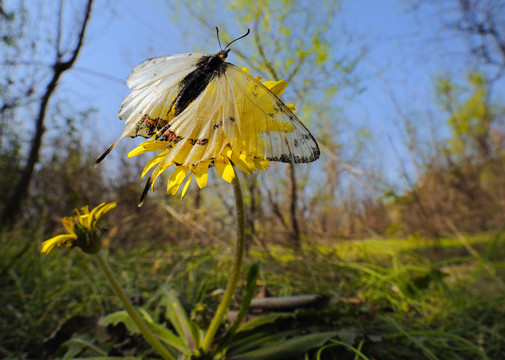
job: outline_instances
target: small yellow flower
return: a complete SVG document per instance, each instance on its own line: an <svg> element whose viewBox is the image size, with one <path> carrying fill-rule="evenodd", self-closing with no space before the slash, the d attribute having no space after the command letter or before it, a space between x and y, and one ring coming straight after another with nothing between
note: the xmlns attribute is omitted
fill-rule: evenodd
<svg viewBox="0 0 505 360"><path fill-rule="evenodd" d="M84 252L92 254L98 252L101 248L101 235L98 231L97 225L105 213L117 206L116 202L110 203L102 203L90 211L88 206L81 207L81 211L74 209L77 215L63 218L62 223L68 233L55 236L43 242L41 252L47 255L55 246L80 247Z"/></svg>
<svg viewBox="0 0 505 360"><path fill-rule="evenodd" d="M142 143L128 154L128 157L136 156L147 152L160 151L160 153L153 157L146 165L142 173L142 178L151 169L156 166L154 171L150 178L143 195L143 198L150 186L153 190L155 180L166 170L173 166L175 168L170 177L167 186L167 195L175 195L179 189L189 173L188 177L182 191L181 199L183 198L194 175L199 188L204 188L207 184L209 166L213 165L219 176L227 182L231 182L235 176L235 172L231 163L247 174L251 174L255 169L265 170L269 167L270 161L266 158L255 156L245 153L243 149L239 150L232 147L231 143L226 144L217 157L212 160L204 160L190 164L181 165L184 161L178 162L178 157L171 156L172 161L166 161L173 148L167 148L167 141L159 141L153 138ZM262 83L266 87L278 97L285 91L287 84L284 79L279 81L266 81ZM187 148L179 148L180 158L185 159L187 155L192 149L188 143L184 143ZM292 111L296 110L293 104L286 105L286 106ZM255 79L261 82L261 78L257 76ZM248 72L248 68L243 68L244 71ZM271 126L268 130L274 130ZM249 139L243 139L244 143Z"/></svg>

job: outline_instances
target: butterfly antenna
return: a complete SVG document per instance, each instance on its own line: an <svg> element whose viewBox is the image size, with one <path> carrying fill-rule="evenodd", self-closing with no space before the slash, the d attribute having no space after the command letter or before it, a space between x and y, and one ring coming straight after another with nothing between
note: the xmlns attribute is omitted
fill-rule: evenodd
<svg viewBox="0 0 505 360"><path fill-rule="evenodd" d="M241 39L245 37L250 34L250 29L248 29L246 33L238 38L235 39L226 45L224 49L225 50L233 43L236 41Z"/></svg>
<svg viewBox="0 0 505 360"><path fill-rule="evenodd" d="M216 30L217 38L220 49L221 51L222 49L222 47L220 41L219 34L219 30L217 26L216 25Z"/></svg>
<svg viewBox="0 0 505 360"><path fill-rule="evenodd" d="M152 175L148 180L142 194L140 199L137 205L139 207L141 207L144 202L145 199L148 193L150 187L152 186L153 180Z"/></svg>

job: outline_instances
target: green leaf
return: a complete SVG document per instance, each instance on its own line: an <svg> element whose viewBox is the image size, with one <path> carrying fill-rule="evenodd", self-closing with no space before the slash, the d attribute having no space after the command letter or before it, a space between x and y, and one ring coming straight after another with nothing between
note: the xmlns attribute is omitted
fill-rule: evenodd
<svg viewBox="0 0 505 360"><path fill-rule="evenodd" d="M154 323L150 315L143 309L138 309L141 316L151 331L156 334L160 341L170 346L182 354L191 350L185 341L166 328L165 326ZM135 334L140 334L139 330L126 311L122 310L108 315L100 320L99 324L103 326L112 325L116 325L119 323L124 323L128 331Z"/></svg>
<svg viewBox="0 0 505 360"><path fill-rule="evenodd" d="M240 339L233 338L228 349L228 355L232 356L243 354L250 351L270 346L274 346L285 342L287 338L291 338L299 335L299 330L290 330L272 333L272 329L268 328L260 331L255 330L249 335L239 338Z"/></svg>
<svg viewBox="0 0 505 360"><path fill-rule="evenodd" d="M338 335L334 332L326 332L322 333L317 333L305 335L289 339L280 343L274 345L261 348L247 353L234 356L229 359L235 360L254 360L259 359L263 360L274 359L290 359L302 355L313 348L321 346L332 337Z"/></svg>
<svg viewBox="0 0 505 360"><path fill-rule="evenodd" d="M122 322L126 327L128 331L135 334L139 334L140 332L138 328L125 310L112 313L106 316L99 321L99 325L105 326L112 325L116 325Z"/></svg>
<svg viewBox="0 0 505 360"><path fill-rule="evenodd" d="M256 288L256 282L259 275L260 266L260 262L258 261L250 267L247 278L246 288L246 292L241 305L240 310L235 320L227 332L226 337L227 338L234 335L247 314L248 310Z"/></svg>
<svg viewBox="0 0 505 360"><path fill-rule="evenodd" d="M62 358L64 360L73 359L78 355L82 354L87 347L88 346L84 343L80 341L73 341L73 339L71 339L68 341L63 345L66 351Z"/></svg>
<svg viewBox="0 0 505 360"><path fill-rule="evenodd" d="M292 318L294 314L290 313L274 313L266 315L265 315L255 319L241 326L236 332L240 332L253 329L257 327L272 323L281 318Z"/></svg>
<svg viewBox="0 0 505 360"><path fill-rule="evenodd" d="M159 305L164 305L166 309L166 315L176 330L177 334L185 341L188 348L195 351L200 345L200 338L201 334L197 326L190 321L182 305L179 300L175 291L171 289L162 289L165 296Z"/></svg>
<svg viewBox="0 0 505 360"><path fill-rule="evenodd" d="M339 337L342 341L342 342L352 347L355 342L355 339L363 335L358 329L354 328L345 328L337 331L338 338Z"/></svg>
<svg viewBox="0 0 505 360"><path fill-rule="evenodd" d="M57 357L65 360L76 359L76 356L82 356L86 351L86 355L92 354L93 355L100 355L100 357L106 356L107 352L103 349L99 348L93 344L94 338L90 335L81 335L77 336L74 336L63 344L62 344L60 348L58 349ZM58 356L61 353L61 357Z"/></svg>
<svg viewBox="0 0 505 360"><path fill-rule="evenodd" d="M148 322L147 325L152 332L158 337L160 341L170 346L176 350L181 353L185 353L191 351L191 350L183 339L179 337L163 325L157 324L153 322Z"/></svg>

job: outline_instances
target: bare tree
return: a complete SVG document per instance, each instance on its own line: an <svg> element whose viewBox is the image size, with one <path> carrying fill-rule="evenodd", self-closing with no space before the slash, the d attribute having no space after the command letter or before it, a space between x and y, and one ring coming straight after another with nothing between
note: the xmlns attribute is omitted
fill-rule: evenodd
<svg viewBox="0 0 505 360"><path fill-rule="evenodd" d="M54 59L50 66L51 74L43 92L37 100L38 106L34 120L35 130L28 154L27 160L15 185L10 196L4 206L2 215L0 219L0 224L5 225L12 224L17 215L21 211L22 200L26 197L35 166L38 161L40 151L45 130L44 125L49 102L54 94L62 74L72 68L82 47L86 28L89 22L93 0L87 0L84 5L84 11L80 20L76 19L75 23L79 24L77 32L74 38L69 41L64 41L64 21L66 1L60 0L57 12L56 30L54 34L55 38L49 43L54 43ZM2 106L2 116L8 110L14 107L23 105L24 101L22 95L13 99L9 102L4 102ZM30 94L35 91L36 80L34 79L26 90L26 94ZM15 63L5 63L6 66L15 66ZM34 63L31 65L35 66L38 64ZM23 27L28 24L22 24ZM65 45L67 43L72 45Z"/></svg>
<svg viewBox="0 0 505 360"><path fill-rule="evenodd" d="M437 33L439 37L441 34L449 35L451 39L458 37L464 40L468 47L469 54L472 56L467 58L477 60L477 67L486 66L494 72L492 79L496 79L503 76L505 68L505 3L501 0L449 0L445 1L433 0L411 0L412 10L417 12L420 7L425 7L439 23L440 28Z"/></svg>
<svg viewBox="0 0 505 360"><path fill-rule="evenodd" d="M486 63L497 67L500 74L505 70L505 3L500 0L455 0L460 9L456 16L456 20L452 24L455 29L465 35L470 49L471 53Z"/></svg>

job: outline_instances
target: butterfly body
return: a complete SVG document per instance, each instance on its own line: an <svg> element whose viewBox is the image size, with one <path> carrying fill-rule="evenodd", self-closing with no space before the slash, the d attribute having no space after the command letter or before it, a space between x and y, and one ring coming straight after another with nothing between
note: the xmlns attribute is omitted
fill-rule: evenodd
<svg viewBox="0 0 505 360"><path fill-rule="evenodd" d="M174 116L178 115L203 92L209 83L214 77L218 77L226 71L227 63L223 60L227 57L229 50L224 50L212 55L204 56L197 62L197 68L186 76L180 83L181 89L174 105Z"/></svg>

